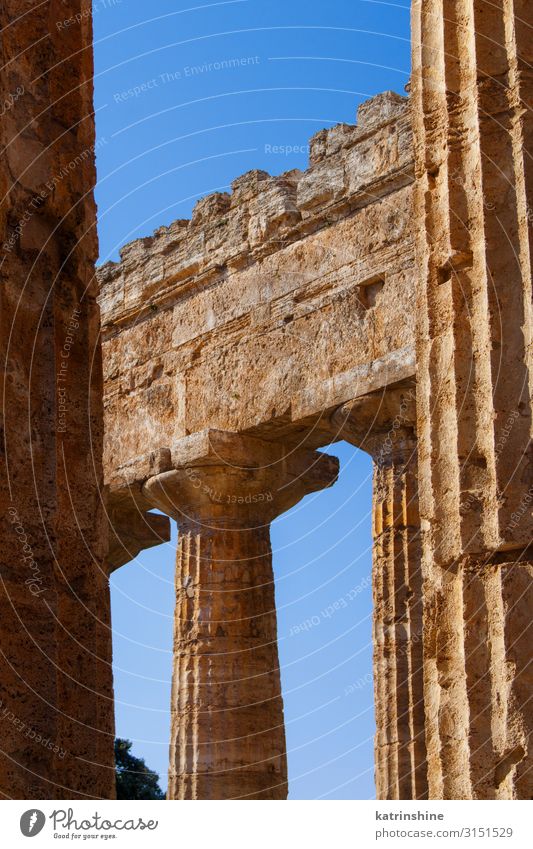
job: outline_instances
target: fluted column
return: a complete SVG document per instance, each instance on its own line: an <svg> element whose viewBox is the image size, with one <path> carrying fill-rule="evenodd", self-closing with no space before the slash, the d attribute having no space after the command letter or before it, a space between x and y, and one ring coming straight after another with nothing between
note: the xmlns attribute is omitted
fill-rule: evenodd
<svg viewBox="0 0 533 849"><path fill-rule="evenodd" d="M420 499L423 534L426 621L424 643L426 726L430 794L432 798L530 798L533 792L531 639L533 505L532 466L532 363L531 216L533 192L531 146L533 119L530 104L533 91L531 36L532 6L524 0L415 0L412 7L413 59L412 95L416 177L414 196L417 240L417 366Z"/></svg>
<svg viewBox="0 0 533 849"><path fill-rule="evenodd" d="M416 440L410 432L397 432L388 446L387 437L382 440L374 436L373 550L374 646L376 722L377 727L375 751L377 796L382 799L408 799L427 798L426 755L425 747L422 654L422 588L416 452Z"/></svg>
<svg viewBox="0 0 533 849"><path fill-rule="evenodd" d="M284 799L287 795L287 764L279 666L270 527L271 521L307 493L332 484L338 472L335 459L310 451L285 452L282 447L224 433L221 443L216 433L210 435L208 450L195 458L185 445L183 466L150 479L142 490L147 498L178 522L179 538L176 562L176 602L172 693L170 758L168 798L175 799Z"/></svg>
<svg viewBox="0 0 533 849"><path fill-rule="evenodd" d="M375 748L376 793L379 799L427 799L427 777L424 720L423 669L423 599L417 469L417 442L414 429L416 415L414 386L407 383L364 396L339 408L332 417L335 429L347 440L368 452L374 460L373 517L373 601L374 677L376 729Z"/></svg>
<svg viewBox="0 0 533 849"><path fill-rule="evenodd" d="M5 0L0 5L0 101L3 107L0 128L0 390L2 401L0 465L0 799L106 799L115 797L113 687L111 666L110 601L105 562L105 518L102 506L103 467L102 462L103 418L99 314L94 264L98 255L95 207L92 190L95 183L93 81L91 3L87 0L29 3Z"/></svg>

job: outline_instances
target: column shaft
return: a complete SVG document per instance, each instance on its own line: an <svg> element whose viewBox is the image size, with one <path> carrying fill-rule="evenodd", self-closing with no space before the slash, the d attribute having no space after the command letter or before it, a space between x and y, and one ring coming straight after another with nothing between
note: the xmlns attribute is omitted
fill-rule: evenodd
<svg viewBox="0 0 533 849"><path fill-rule="evenodd" d="M434 798L530 798L533 791L533 772L530 654L527 648L528 598L526 577L532 569L530 546L533 535L532 440L532 366L531 215L533 186L530 147L533 125L530 103L532 91L531 3L502 0L415 0L412 7L413 57L412 93L416 175L415 204L419 280L417 298L417 401L426 629L424 640L425 692L430 795Z"/></svg>
<svg viewBox="0 0 533 849"><path fill-rule="evenodd" d="M180 527L176 564L176 607L171 722L169 799L284 799L287 795L287 773L283 711L278 655L273 573L269 529Z"/></svg>
<svg viewBox="0 0 533 849"><path fill-rule="evenodd" d="M420 537L416 472L416 444L413 440L401 453L395 451L376 460L374 476L373 520L374 670L377 732L375 752L377 796L383 799L427 798L426 756L423 719L424 711L422 665L422 594L420 560Z"/></svg>
<svg viewBox="0 0 533 849"><path fill-rule="evenodd" d="M0 102L10 108L2 108L0 182L0 390L2 397L2 435L0 455L0 527L3 541L0 557L0 796L18 799L62 799L113 798L115 791L113 747L114 731L109 619L109 588L104 566L106 529L102 500L102 382L95 263L98 253L95 206L91 191L95 181L90 0L73 0L68 6L48 0L37 5L5 0L0 5ZM64 28L65 14L79 17L79 25Z"/></svg>
<svg viewBox="0 0 533 849"><path fill-rule="evenodd" d="M279 664L270 529L271 521L310 492L332 485L338 474L338 460L321 453L265 442L242 434L208 431L184 439L173 452L174 469L150 478L143 487L143 497L178 522L179 538L176 565L176 600L171 715L169 799L284 799L287 795L287 765Z"/></svg>

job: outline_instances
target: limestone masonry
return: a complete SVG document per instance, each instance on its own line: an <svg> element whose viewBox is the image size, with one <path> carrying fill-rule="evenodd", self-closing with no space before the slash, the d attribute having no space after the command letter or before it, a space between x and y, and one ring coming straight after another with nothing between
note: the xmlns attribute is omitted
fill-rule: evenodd
<svg viewBox="0 0 533 849"><path fill-rule="evenodd" d="M114 793L113 752L114 725L109 590L105 562L107 535L102 497L102 384L94 265L98 252L92 188L95 180L90 1L70 3L85 15L64 37L57 27L66 14L62 4L3 0L0 9L0 102L5 105L1 120L0 289L0 355L3 411L0 486L2 547L0 593L0 703L1 709L0 790L7 799L112 797Z"/></svg>
<svg viewBox="0 0 533 849"><path fill-rule="evenodd" d="M178 523L168 799L284 799L287 795L287 764L269 524L307 494L336 484L338 461L317 449L342 438L370 453L374 464L373 541L375 764L378 799L529 798L533 795L531 634L533 537L531 209L531 51L526 0L508 3L413 1L413 71L409 98L387 91L359 105L356 122L320 131L311 139L309 169L273 176L254 170L233 181L232 192L211 194L197 202L192 215L124 247L117 262L93 270L96 257L89 4L71 3L83 20L43 57L31 49L0 74L5 93L63 57L63 64L18 110L10 109L2 132L7 154L0 170L6 201L2 207L2 376L5 383L0 698L15 718L49 736L67 757L28 740L12 720L0 757L0 790L10 798L113 797L113 706L108 576L145 549L170 539L170 520ZM4 62L36 39L55 6L45 2L3 40ZM86 84L69 93L70 62ZM71 159L88 148L81 166L59 179ZM34 669L36 651L46 669L44 677ZM65 367L65 343L77 352ZM40 350L34 366L27 344Z"/></svg>
<svg viewBox="0 0 533 849"><path fill-rule="evenodd" d="M105 463L108 483L131 482L148 461L146 449L170 449L183 437L210 428L231 431L251 431L263 436L280 429L294 431L312 415L319 418L314 443L323 444L322 426L327 428L327 409L414 373L414 248L412 230L413 145L407 99L388 92L361 106L357 126L340 125L311 139L311 166L307 172L292 171L275 178L255 170L235 180L232 193L208 195L197 203L191 221L180 220L122 248L120 264L108 263L99 270L105 385L106 433Z"/></svg>

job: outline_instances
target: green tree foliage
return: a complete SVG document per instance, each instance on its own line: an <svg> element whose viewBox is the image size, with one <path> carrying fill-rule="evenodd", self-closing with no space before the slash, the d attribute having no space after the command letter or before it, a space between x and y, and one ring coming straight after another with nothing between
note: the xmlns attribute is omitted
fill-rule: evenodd
<svg viewBox="0 0 533 849"><path fill-rule="evenodd" d="M143 760L135 757L131 754L132 742L126 739L116 738L114 746L116 770L116 787L117 799L122 800L159 800L164 799L165 795L159 786L159 775L148 768Z"/></svg>

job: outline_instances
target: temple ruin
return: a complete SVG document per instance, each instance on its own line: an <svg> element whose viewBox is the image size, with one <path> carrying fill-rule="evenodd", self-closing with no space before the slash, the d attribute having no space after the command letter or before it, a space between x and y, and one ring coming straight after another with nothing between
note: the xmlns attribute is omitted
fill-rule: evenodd
<svg viewBox="0 0 533 849"><path fill-rule="evenodd" d="M169 783L168 799L282 799L287 797L287 771L269 524L308 493L336 484L338 461L319 450L341 438L370 453L374 464L373 543L375 766L378 799L531 798L533 789L530 635L533 520L531 231L531 52L525 0L487 4L481 0L415 0L412 6L413 71L409 97L386 91L359 106L356 122L322 130L311 139L309 168L276 176L254 170L234 180L231 193L212 194L197 202L190 220L180 220L122 248L119 261L94 270L96 256L90 16L42 55L29 49L56 11L50 2L7 29L3 44L2 89L28 84L48 64L32 99L6 115L2 169L2 372L4 399L0 699L22 720L68 752L61 760L10 724L0 754L0 789L6 798L112 798L114 790L109 573L170 536L170 518L178 525ZM65 332L84 334L74 361L65 356ZM89 149L81 167L69 171L67 163ZM63 376L70 400L65 412L60 391ZM7 0L0 23L5 27L13 2ZM73 73L85 82L70 91Z"/></svg>

